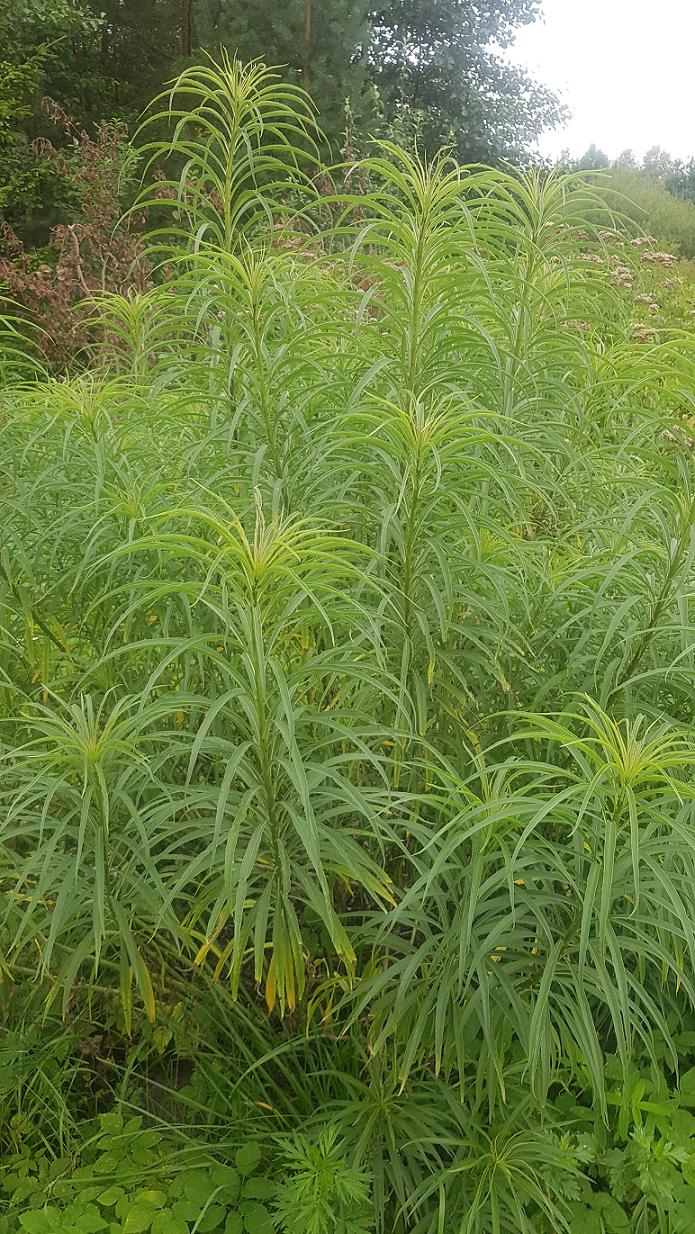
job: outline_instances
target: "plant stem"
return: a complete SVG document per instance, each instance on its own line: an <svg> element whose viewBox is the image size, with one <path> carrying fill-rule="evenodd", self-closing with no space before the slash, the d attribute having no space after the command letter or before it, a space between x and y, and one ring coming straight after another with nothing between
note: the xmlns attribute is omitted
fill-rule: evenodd
<svg viewBox="0 0 695 1234"><path fill-rule="evenodd" d="M618 676L617 687L622 686L633 675L656 632L659 621L670 600L672 588L681 566L682 560L690 541L695 513L695 498L693 498L684 518L682 528L671 555L670 563L661 587L653 603L646 628L643 631L626 666Z"/></svg>

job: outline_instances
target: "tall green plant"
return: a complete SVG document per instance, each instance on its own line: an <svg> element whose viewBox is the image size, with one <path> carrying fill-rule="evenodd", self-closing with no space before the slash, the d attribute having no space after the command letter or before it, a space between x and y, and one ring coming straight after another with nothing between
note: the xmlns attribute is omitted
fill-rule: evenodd
<svg viewBox="0 0 695 1234"><path fill-rule="evenodd" d="M695 1004L692 691L694 625L692 455L686 424L693 374L691 341L639 342L615 275L617 233L596 230L601 190L589 176L513 175L381 146L355 172L366 191L316 199L305 160L311 107L262 68L227 61L186 71L171 93L174 138L149 150L174 161L161 201L175 213L151 239L166 249L169 277L142 296L100 299L105 341L91 371L60 381L3 370L2 543L0 550L0 928L3 980L36 982L67 1018L76 1006L108 1008L128 1044L128 1078L161 1028L168 1044L142 1083L153 1104L286 1145L301 1122L278 1201L279 1224L331 1230L554 1234L597 1205L605 1172L599 1145L574 1134L574 1125L609 1126L616 1101L635 1107L636 1076L679 1070ZM623 1182L619 1209L641 1234L657 1210L649 1185ZM167 1072L169 1048L195 1057L185 1093Z"/></svg>
<svg viewBox="0 0 695 1234"><path fill-rule="evenodd" d="M171 139L145 141L146 171L157 170L162 160L174 160L175 178L156 178L141 198L139 205L170 204L179 225L176 232L196 246L203 240L229 253L237 249L245 231L261 225L272 225L274 208L278 209L289 187L306 188L310 185L310 170L316 167L314 111L305 91L281 80L260 61L245 65L224 55L220 64L193 65L185 69L170 89L159 96L140 131L141 135L164 121L175 123Z"/></svg>

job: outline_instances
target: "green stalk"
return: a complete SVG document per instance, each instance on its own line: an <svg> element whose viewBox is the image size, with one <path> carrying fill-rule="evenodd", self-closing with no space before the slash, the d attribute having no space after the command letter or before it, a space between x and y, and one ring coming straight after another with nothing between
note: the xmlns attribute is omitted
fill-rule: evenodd
<svg viewBox="0 0 695 1234"><path fill-rule="evenodd" d="M282 474L282 462L277 443L276 425L272 413L262 348L262 330L260 318L260 308L255 287L252 292L252 323L253 351L258 387L260 408L275 472L276 478L280 478Z"/></svg>
<svg viewBox="0 0 695 1234"><path fill-rule="evenodd" d="M507 357L505 369L505 381L503 403L505 418L509 419L512 415L514 400L514 385L528 337L530 314L529 301L536 269L536 229L534 228L531 235L532 248L525 258L519 299L513 311L513 326L510 351Z"/></svg>
<svg viewBox="0 0 695 1234"><path fill-rule="evenodd" d="M411 303L410 326L408 345L407 390L416 398L416 387L420 345L419 336L424 278L425 241L429 216L429 204L425 202L419 224L413 263L413 285Z"/></svg>
<svg viewBox="0 0 695 1234"><path fill-rule="evenodd" d="M265 816L267 821L272 863L270 878L274 881L276 889L276 911L283 912L285 896L289 890L283 885L282 872L282 858L278 804L269 732L269 725L262 613L254 596L250 618L251 638L249 647L253 678L253 694L258 743L256 754L256 760ZM283 992L281 1001L285 1001L281 975L278 984ZM237 955L235 970L240 965L242 957ZM261 980L262 973L256 973L256 979Z"/></svg>
<svg viewBox="0 0 695 1234"><path fill-rule="evenodd" d="M646 627L642 633L627 664L618 677L617 687L624 685L632 676L639 665L657 630L660 619L670 601L673 586L679 572L690 541L695 517L695 497L690 503L679 535L672 553L668 568L661 587L652 605Z"/></svg>
<svg viewBox="0 0 695 1234"><path fill-rule="evenodd" d="M226 252L232 253L234 238L232 205L235 162L235 156L239 138L237 118L235 114L230 135L229 135L227 156L225 168L225 174L223 198L224 222L224 246Z"/></svg>
<svg viewBox="0 0 695 1234"><path fill-rule="evenodd" d="M413 668L413 653L412 620L414 604L413 589L414 557L417 543L422 477L422 451L420 437L418 433L412 480L412 488L406 522L402 563L402 597L401 692L411 693ZM405 739L399 743L394 759L393 784L397 788L400 780L401 763L406 747ZM407 647L407 659L404 672L402 661ZM420 414L419 407L416 412L419 420ZM404 709L401 701L401 715Z"/></svg>
<svg viewBox="0 0 695 1234"><path fill-rule="evenodd" d="M271 848L275 865L275 871L279 870L280 854L279 829L277 819L277 804L270 752L265 670L262 663L264 659L262 617L258 606L254 605L251 616L251 626L253 633L250 650L251 654L254 685L254 699L258 737L257 761L266 814L270 825Z"/></svg>

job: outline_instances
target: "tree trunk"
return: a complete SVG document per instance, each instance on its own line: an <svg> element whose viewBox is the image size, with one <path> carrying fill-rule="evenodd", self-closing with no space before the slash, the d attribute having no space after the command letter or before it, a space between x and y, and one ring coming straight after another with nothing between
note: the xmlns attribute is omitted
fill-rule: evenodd
<svg viewBox="0 0 695 1234"><path fill-rule="evenodd" d="M192 0L181 0L180 39L180 47L182 58L187 61L190 60L192 48Z"/></svg>
<svg viewBox="0 0 695 1234"><path fill-rule="evenodd" d="M312 31L312 0L304 0L304 35L303 80L304 89L309 91L310 87L310 69L309 65L310 55L310 46Z"/></svg>

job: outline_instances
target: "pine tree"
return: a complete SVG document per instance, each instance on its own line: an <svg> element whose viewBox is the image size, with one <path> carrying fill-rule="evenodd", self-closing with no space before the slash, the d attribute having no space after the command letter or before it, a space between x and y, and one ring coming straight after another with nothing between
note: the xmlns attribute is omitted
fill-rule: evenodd
<svg viewBox="0 0 695 1234"><path fill-rule="evenodd" d="M359 128L369 127L374 119L373 92L370 87L369 58L370 35L369 0L196 0L193 7L193 34L195 43L212 51L220 46L246 60L258 57L270 65L280 66L310 92L319 112L319 120L336 154L344 124L345 104L347 99Z"/></svg>

